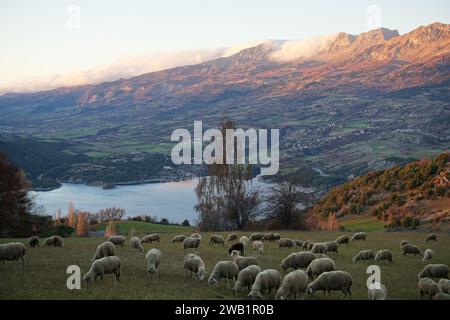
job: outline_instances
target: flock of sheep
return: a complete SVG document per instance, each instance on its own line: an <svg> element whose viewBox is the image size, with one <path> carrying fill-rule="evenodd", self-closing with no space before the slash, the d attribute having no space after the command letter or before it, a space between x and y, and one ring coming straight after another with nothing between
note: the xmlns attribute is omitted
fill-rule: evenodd
<svg viewBox="0 0 450 320"><path fill-rule="evenodd" d="M295 240L283 238L277 233L256 233L238 238L236 233L229 234L226 240L220 235L210 236L209 246L226 244L234 242L228 250L231 259L217 262L208 278L208 284L215 285L224 279L230 289L230 280L234 281L233 289L236 295L246 291L252 299L266 299L273 291L276 299L303 298L305 293L314 294L317 290L331 295L331 291L340 291L351 299L353 279L350 273L336 269L335 261L326 254L333 253L339 254L339 247L352 241L366 241L367 233L359 232L350 237L345 235L338 237L335 241L319 242ZM121 270L121 260L116 255L116 246L125 246L126 240L125 236L118 235L110 237L96 248L89 271L83 277L83 282L88 286L106 274L113 274L118 283ZM418 275L418 285L420 297L427 296L431 299L450 299L450 280L448 280L449 268L446 264L427 264ZM301 248L302 251L291 253L281 261L281 268L287 273L283 278L278 270L272 269L261 270L255 257L244 256L244 249L251 241L253 250L260 255L264 254L264 241L278 241L279 248ZM184 267L185 277L190 272L190 277L202 281L208 274L204 261L198 254L189 253L184 256ZM22 269L25 265L24 258L26 251L26 246L18 241L0 245L0 261L5 260L22 262ZM386 261L393 264L393 255L390 250L384 249L375 253L371 250L362 250L352 258L352 262L365 261L375 262ZM163 253L158 248L150 248L145 255L145 268L149 275L153 274L159 277L159 270ZM400 244L403 255L419 255L426 264L433 259L434 251L427 248L424 253L415 245L403 239ZM183 243L184 250L197 249L202 238L200 234L195 233L190 236L178 235L172 239L172 243ZM130 240L131 251L144 252L144 243L160 242L160 234L151 234L140 239L134 236ZM372 300L386 300L388 294L386 288L382 283L368 288L368 298ZM57 235L44 239L43 246L64 247L64 240ZM30 248L39 246L39 238L33 237L27 242ZM424 241L437 241L437 235L429 234ZM440 279L437 283L433 279Z"/></svg>

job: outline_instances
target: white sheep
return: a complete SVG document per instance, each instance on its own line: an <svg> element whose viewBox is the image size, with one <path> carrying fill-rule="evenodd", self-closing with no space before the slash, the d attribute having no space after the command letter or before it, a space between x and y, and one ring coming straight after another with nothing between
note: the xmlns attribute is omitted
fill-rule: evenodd
<svg viewBox="0 0 450 320"><path fill-rule="evenodd" d="M99 275L103 282L103 275L108 274L115 274L115 281L119 282L120 274L121 263L120 259L116 256L108 256L94 261L91 266L89 270L83 277L83 281L87 286L94 281L94 283Z"/></svg>
<svg viewBox="0 0 450 320"><path fill-rule="evenodd" d="M403 245L402 248L403 255L411 254L423 256L423 254L419 248L418 246L411 244L408 243L408 244Z"/></svg>
<svg viewBox="0 0 450 320"><path fill-rule="evenodd" d="M306 272L308 276L311 280L316 276L318 276L323 273L336 270L336 268L335 264L333 260L329 258L318 258L320 259L316 259L312 260L308 267L307 266Z"/></svg>
<svg viewBox="0 0 450 320"><path fill-rule="evenodd" d="M275 298L281 300L289 299L289 297L293 297L293 299L296 299L298 294L300 298L303 298L303 294L305 293L308 283L308 277L304 270L295 270L285 276L279 288L276 293Z"/></svg>
<svg viewBox="0 0 450 320"><path fill-rule="evenodd" d="M281 278L280 274L277 270L273 269L269 269L259 272L248 296L252 297L253 300L263 299L263 295L269 294L273 290L276 292L279 288L281 284Z"/></svg>
<svg viewBox="0 0 450 320"><path fill-rule="evenodd" d="M145 243L160 242L160 235L157 233L153 233L155 234L150 234L146 236L141 239L141 244Z"/></svg>
<svg viewBox="0 0 450 320"><path fill-rule="evenodd" d="M261 240L263 239L264 235L263 233L252 233L249 238L250 241Z"/></svg>
<svg viewBox="0 0 450 320"><path fill-rule="evenodd" d="M228 235L227 238L226 243L228 243L232 241L236 241L238 237L236 233L232 233Z"/></svg>
<svg viewBox="0 0 450 320"><path fill-rule="evenodd" d="M422 259L423 262L428 262L432 260L434 253L435 252L431 249L426 249L424 253L424 255Z"/></svg>
<svg viewBox="0 0 450 320"><path fill-rule="evenodd" d="M209 285L214 285L219 283L220 279L225 278L228 288L230 287L229 284L229 279L233 279L235 281L237 280L239 272L239 268L237 264L235 262L231 261L219 261L215 266L208 280Z"/></svg>
<svg viewBox="0 0 450 320"><path fill-rule="evenodd" d="M36 236L34 236L29 238L28 243L29 247L33 248L38 247L40 246L38 237Z"/></svg>
<svg viewBox="0 0 450 320"><path fill-rule="evenodd" d="M183 242L186 238L186 236L184 235L177 235L172 239L172 243L181 242Z"/></svg>
<svg viewBox="0 0 450 320"><path fill-rule="evenodd" d="M248 242L249 242L249 238L246 236L241 236L239 239L239 243L244 244L242 245L247 246Z"/></svg>
<svg viewBox="0 0 450 320"><path fill-rule="evenodd" d="M196 249L197 249L200 243L200 239L196 238L188 237L190 238L186 238L183 242L183 244L184 250L191 248Z"/></svg>
<svg viewBox="0 0 450 320"><path fill-rule="evenodd" d="M214 244L220 244L224 246L225 245L225 241L223 237L218 235L213 235L210 237L209 246L210 246Z"/></svg>
<svg viewBox="0 0 450 320"><path fill-rule="evenodd" d="M379 283L375 283L370 286L368 290L368 299L371 300L387 300L387 289L383 284Z"/></svg>
<svg viewBox="0 0 450 320"><path fill-rule="evenodd" d="M281 238L279 241L279 248L295 248L296 246L296 245L293 240L286 238Z"/></svg>
<svg viewBox="0 0 450 320"><path fill-rule="evenodd" d="M432 233L428 235L427 235L425 239L424 238L424 242L431 241L435 241L436 243L437 239L437 238L436 234Z"/></svg>
<svg viewBox="0 0 450 320"><path fill-rule="evenodd" d="M355 263L359 261L372 261L372 263L375 259L374 254L372 250L361 250L359 253L352 258L352 262Z"/></svg>
<svg viewBox="0 0 450 320"><path fill-rule="evenodd" d="M257 265L258 263L256 259L256 258L250 256L246 257L240 256L239 251L235 250L233 250L231 254L232 260L239 266L239 270L241 270L251 265Z"/></svg>
<svg viewBox="0 0 450 320"><path fill-rule="evenodd" d="M108 241L106 241L97 246L96 251L94 256L91 260L91 262L95 260L101 259L101 258L109 256L115 256L115 247L113 243Z"/></svg>
<svg viewBox="0 0 450 320"><path fill-rule="evenodd" d="M274 240L280 240L281 239L281 235L278 233L274 233Z"/></svg>
<svg viewBox="0 0 450 320"><path fill-rule="evenodd" d="M203 239L202 238L201 234L197 233L194 233L190 235L190 238L195 238L199 240Z"/></svg>
<svg viewBox="0 0 450 320"><path fill-rule="evenodd" d="M326 243L325 241L326 249L326 253L333 252L335 252L339 254L338 249L338 243L335 241L327 241Z"/></svg>
<svg viewBox="0 0 450 320"><path fill-rule="evenodd" d="M116 236L111 236L106 240L110 242L111 242L115 245L119 245L123 247L125 246L126 238L124 236L120 235L114 235Z"/></svg>
<svg viewBox="0 0 450 320"><path fill-rule="evenodd" d="M447 265L443 264L430 264L426 266L425 266L422 270L418 275L419 279L427 277L428 278L443 278L448 279L449 268Z"/></svg>
<svg viewBox="0 0 450 320"><path fill-rule="evenodd" d="M342 235L340 236L335 240L337 244L345 244L349 245L349 240L350 240L349 236L345 235Z"/></svg>
<svg viewBox="0 0 450 320"><path fill-rule="evenodd" d="M379 262L384 260L390 262L388 263L393 263L392 253L390 250L386 249L378 250L375 256L375 261Z"/></svg>
<svg viewBox="0 0 450 320"><path fill-rule="evenodd" d="M153 248L146 253L145 257L146 265L146 269L149 275L151 274L155 274L159 279L159 266L161 262L161 259L162 253L159 249Z"/></svg>
<svg viewBox="0 0 450 320"><path fill-rule="evenodd" d="M309 265L316 257L313 253L309 252L298 252L296 253L292 253L282 260L281 265L282 269L286 272L289 268L293 268L295 270L299 268L307 268Z"/></svg>
<svg viewBox="0 0 450 320"><path fill-rule="evenodd" d="M367 235L367 233L363 232L358 232L356 233L352 236L351 241L360 240L366 241Z"/></svg>
<svg viewBox="0 0 450 320"><path fill-rule="evenodd" d="M442 292L448 294L450 294L450 280L446 279L440 279L438 283Z"/></svg>
<svg viewBox="0 0 450 320"><path fill-rule="evenodd" d="M252 245L254 251L256 251L260 254L262 255L264 251L264 246L263 242L259 241L254 241Z"/></svg>
<svg viewBox="0 0 450 320"><path fill-rule="evenodd" d="M401 240L400 244L400 248L401 248L405 245L409 243L409 241L405 240Z"/></svg>
<svg viewBox="0 0 450 320"><path fill-rule="evenodd" d="M25 261L24 260L24 256L26 252L26 247L23 243L17 242L9 242L11 243L1 244L0 247L0 261L17 261L17 266L19 262L20 259L22 262L22 268L24 268Z"/></svg>
<svg viewBox="0 0 450 320"><path fill-rule="evenodd" d="M433 298L435 300L450 300L450 294L446 294L446 293L441 292L436 294L435 294Z"/></svg>
<svg viewBox="0 0 450 320"><path fill-rule="evenodd" d="M265 233L263 236L262 240L267 241L273 241L275 240L275 236L274 233Z"/></svg>
<svg viewBox="0 0 450 320"><path fill-rule="evenodd" d="M348 272L342 271L331 271L323 273L315 280L308 285L307 290L308 294L312 294L316 291L320 290L326 291L331 295L331 291L342 291L345 297L348 293L351 300L351 288L353 281L352 276Z"/></svg>
<svg viewBox="0 0 450 320"><path fill-rule="evenodd" d="M207 274L204 261L203 261L201 257L195 254L187 254L185 257L184 261L184 265L185 277L187 271L190 271L191 275L191 279L193 274L196 279L199 279L201 282Z"/></svg>
<svg viewBox="0 0 450 320"><path fill-rule="evenodd" d="M308 247L310 243L315 243L311 240L308 240L304 241L301 247L301 249L305 250L309 250Z"/></svg>
<svg viewBox="0 0 450 320"><path fill-rule="evenodd" d="M421 278L418 283L418 287L421 300L422 299L424 295L428 295L430 300L431 299L437 294L442 292L439 286L436 282L429 278Z"/></svg>
<svg viewBox="0 0 450 320"><path fill-rule="evenodd" d="M62 237L56 235L45 239L43 245L44 246L62 247L64 247L64 242L62 238Z"/></svg>
<svg viewBox="0 0 450 320"><path fill-rule="evenodd" d="M327 252L327 245L324 243L314 243L314 244L310 250L313 253L319 253L326 254Z"/></svg>
<svg viewBox="0 0 450 320"><path fill-rule="evenodd" d="M246 288L249 293L256 278L257 274L261 272L261 268L257 265L249 265L249 266L241 270L239 273L237 280L233 289L235 292L237 294L241 292Z"/></svg>
<svg viewBox="0 0 450 320"><path fill-rule="evenodd" d="M141 240L137 237L132 237L130 240L130 245L132 249L132 251L134 251L136 250L140 252L143 252L144 248L141 243Z"/></svg>
<svg viewBox="0 0 450 320"><path fill-rule="evenodd" d="M301 248L303 244L303 241L296 239L293 240L296 246L296 247Z"/></svg>

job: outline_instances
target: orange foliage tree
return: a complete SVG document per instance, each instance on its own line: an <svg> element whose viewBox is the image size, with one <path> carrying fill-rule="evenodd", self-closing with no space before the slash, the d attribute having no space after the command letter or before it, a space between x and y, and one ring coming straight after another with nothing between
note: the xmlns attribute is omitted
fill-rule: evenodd
<svg viewBox="0 0 450 320"><path fill-rule="evenodd" d="M77 216L76 231L78 237L84 237L88 236L89 216L87 212L78 212Z"/></svg>
<svg viewBox="0 0 450 320"><path fill-rule="evenodd" d="M321 230L331 231L338 230L340 226L339 220L337 219L336 214L337 213L330 213L327 218L327 219L320 221L319 225Z"/></svg>
<svg viewBox="0 0 450 320"><path fill-rule="evenodd" d="M109 237L115 235L117 235L116 227L114 221L111 221L107 222L105 231L104 235L105 237Z"/></svg>
<svg viewBox="0 0 450 320"><path fill-rule="evenodd" d="M75 229L76 227L77 218L75 212L75 207L73 202L69 202L68 215L68 226L71 227Z"/></svg>

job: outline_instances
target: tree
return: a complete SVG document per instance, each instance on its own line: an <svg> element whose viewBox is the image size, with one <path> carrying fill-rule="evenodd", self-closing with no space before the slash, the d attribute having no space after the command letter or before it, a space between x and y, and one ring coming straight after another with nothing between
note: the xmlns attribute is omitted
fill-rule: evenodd
<svg viewBox="0 0 450 320"><path fill-rule="evenodd" d="M111 221L107 222L105 231L104 236L107 238L111 236L113 236L117 234L116 230L116 226L114 222L115 221Z"/></svg>
<svg viewBox="0 0 450 320"><path fill-rule="evenodd" d="M97 220L101 222L116 221L120 221L123 217L125 214L125 209L113 207L112 208L108 208L102 209L97 213Z"/></svg>
<svg viewBox="0 0 450 320"><path fill-rule="evenodd" d="M75 229L76 228L77 218L75 214L75 207L73 202L69 202L68 215L68 226Z"/></svg>
<svg viewBox="0 0 450 320"><path fill-rule="evenodd" d="M186 219L182 222L182 226L190 226L190 222Z"/></svg>
<svg viewBox="0 0 450 320"><path fill-rule="evenodd" d="M15 236L19 237L31 234L31 224L27 223L28 219L28 215L33 205L33 200L28 194L28 190L30 187L30 183L26 178L24 172L18 167L12 163L4 153L0 153L0 236Z"/></svg>
<svg viewBox="0 0 450 320"><path fill-rule="evenodd" d="M83 237L88 236L89 216L90 215L86 212L78 212L77 216L77 220L76 229L77 237Z"/></svg>

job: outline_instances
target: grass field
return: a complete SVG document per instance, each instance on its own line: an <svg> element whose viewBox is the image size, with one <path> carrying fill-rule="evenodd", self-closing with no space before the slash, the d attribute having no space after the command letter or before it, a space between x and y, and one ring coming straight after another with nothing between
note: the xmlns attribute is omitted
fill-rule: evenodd
<svg viewBox="0 0 450 320"><path fill-rule="evenodd" d="M159 280L146 274L143 253L132 252L128 243L124 248L118 246L117 253L122 262L122 272L120 284L114 285L112 275L106 275L102 284L100 280L89 289L71 290L66 289L66 268L73 264L80 266L82 275L90 268L90 259L94 254L96 246L105 240L100 238L66 238L64 248L27 248L25 270L17 268L15 262L0 263L0 299L236 299L234 294L223 281L216 287L208 285L207 281L198 281L184 278L183 265L183 258L186 253L180 244L172 244L171 240L175 233L161 233L161 244L145 244L146 251L152 247L159 247L163 254ZM394 255L392 265L381 263L381 281L388 289L390 299L419 299L417 288L417 274L424 266L419 257L401 255L399 244L402 238L419 245L421 249L431 248L436 252L434 263L450 264L450 234L438 234L438 242L423 243L424 233L397 233L371 232L366 242L356 242L339 247L340 254L329 254L335 261L338 269L350 272L353 277L353 299L367 299L366 280L368 276L366 270L368 263L351 264L351 257L363 249L391 249ZM280 265L281 260L296 249L279 249L276 242L265 242L265 255L259 256L248 247L245 255L253 255L257 257L260 265L263 269L274 268L282 272ZM203 239L197 252L205 262L209 274L217 261L230 259L226 246L208 246L210 233L202 233ZM294 239L323 241L334 239L342 233L330 232L287 232L280 232L282 236ZM306 299L330 299L320 293L306 295ZM0 243L19 241L25 243L26 239L1 239ZM341 292L333 292L331 299L343 299ZM237 299L248 299L245 294ZM249 233L239 233L240 236Z"/></svg>
<svg viewBox="0 0 450 320"><path fill-rule="evenodd" d="M144 233L168 233L189 234L193 232L193 228L179 225L170 225L149 223L138 221L125 221L121 222L116 223L117 232L124 235ZM93 227L98 231L104 231L107 225L104 224L100 224Z"/></svg>

